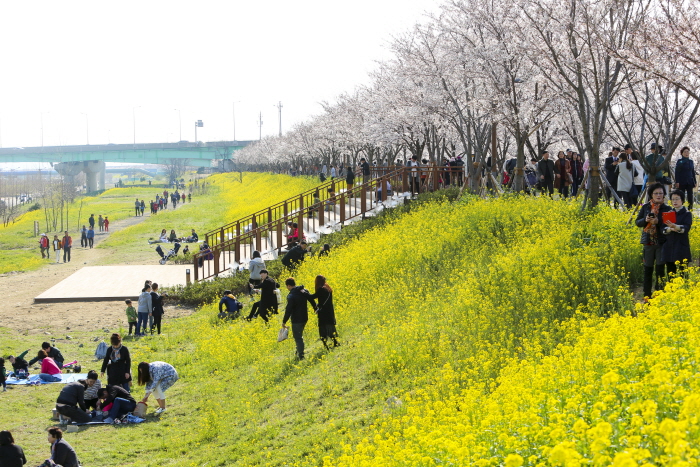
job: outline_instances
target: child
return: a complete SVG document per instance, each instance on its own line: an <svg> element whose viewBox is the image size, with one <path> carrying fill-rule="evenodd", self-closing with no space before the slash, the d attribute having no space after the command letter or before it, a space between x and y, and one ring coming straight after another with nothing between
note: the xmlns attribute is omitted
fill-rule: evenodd
<svg viewBox="0 0 700 467"><path fill-rule="evenodd" d="M3 389L3 391L6 391L6 383L7 373L5 367L5 359L0 357L0 371L1 369L0 376L0 383L2 383Z"/></svg>
<svg viewBox="0 0 700 467"><path fill-rule="evenodd" d="M132 329L136 328L137 320L137 316L135 308L132 305L132 301L128 298L125 302L126 306L127 304L126 313L129 326L129 335L132 335Z"/></svg>

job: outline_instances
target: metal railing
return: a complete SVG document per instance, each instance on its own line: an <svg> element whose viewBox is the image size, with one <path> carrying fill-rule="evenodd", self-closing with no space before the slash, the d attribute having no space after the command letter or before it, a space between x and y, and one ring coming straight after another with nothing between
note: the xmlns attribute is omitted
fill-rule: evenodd
<svg viewBox="0 0 700 467"><path fill-rule="evenodd" d="M195 254L193 258L194 281L202 280L217 276L230 269L232 265L241 263L243 258L251 258L253 251L268 252L275 251L277 255L294 240L289 236L296 223L300 239L314 238L320 233L326 233L343 226L347 221L359 217L363 218L391 197L396 198L399 193L415 193L438 190L444 187L446 167L391 167L373 167L369 180L349 188L344 179L329 180L312 189L204 234L209 248Z"/></svg>

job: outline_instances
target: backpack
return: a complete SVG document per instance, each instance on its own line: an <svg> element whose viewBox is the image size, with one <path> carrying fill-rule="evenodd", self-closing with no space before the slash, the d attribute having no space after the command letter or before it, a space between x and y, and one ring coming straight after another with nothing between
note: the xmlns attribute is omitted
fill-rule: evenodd
<svg viewBox="0 0 700 467"><path fill-rule="evenodd" d="M102 360L106 357L108 349L108 347L104 341L102 341L97 347L95 352L95 356L97 360Z"/></svg>

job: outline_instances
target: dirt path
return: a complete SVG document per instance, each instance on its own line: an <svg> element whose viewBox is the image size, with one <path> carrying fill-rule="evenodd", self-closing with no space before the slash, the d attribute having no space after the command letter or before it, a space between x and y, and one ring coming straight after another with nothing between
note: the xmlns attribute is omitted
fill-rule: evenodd
<svg viewBox="0 0 700 467"><path fill-rule="evenodd" d="M35 271L0 275L0 288L4 297L0 305L0 327L5 327L29 334L62 334L69 330L80 330L89 331L99 329L117 330L119 326L126 327L125 306L124 302L87 302L69 303L33 304L33 298L66 278L82 267L99 265L102 259L112 254L109 249L81 248L79 236L73 240L70 263L54 263L55 257L52 251L46 265ZM117 231L142 222L147 216L132 217L110 223L110 231ZM187 315L191 313L191 309L166 305L166 319ZM109 233L95 232L95 246L109 237ZM40 255L38 247L35 254Z"/></svg>

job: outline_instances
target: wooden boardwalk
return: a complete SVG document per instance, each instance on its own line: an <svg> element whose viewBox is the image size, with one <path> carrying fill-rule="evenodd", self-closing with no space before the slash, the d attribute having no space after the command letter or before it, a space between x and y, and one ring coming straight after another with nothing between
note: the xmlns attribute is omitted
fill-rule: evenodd
<svg viewBox="0 0 700 467"><path fill-rule="evenodd" d="M124 265L102 266L89 266L81 268L70 276L33 299L35 303L79 302L88 301L113 301L129 299L137 299L143 287L145 280L150 280L158 283L161 287L165 286L184 285L186 281L186 269L191 269L191 265L156 265Z"/></svg>

